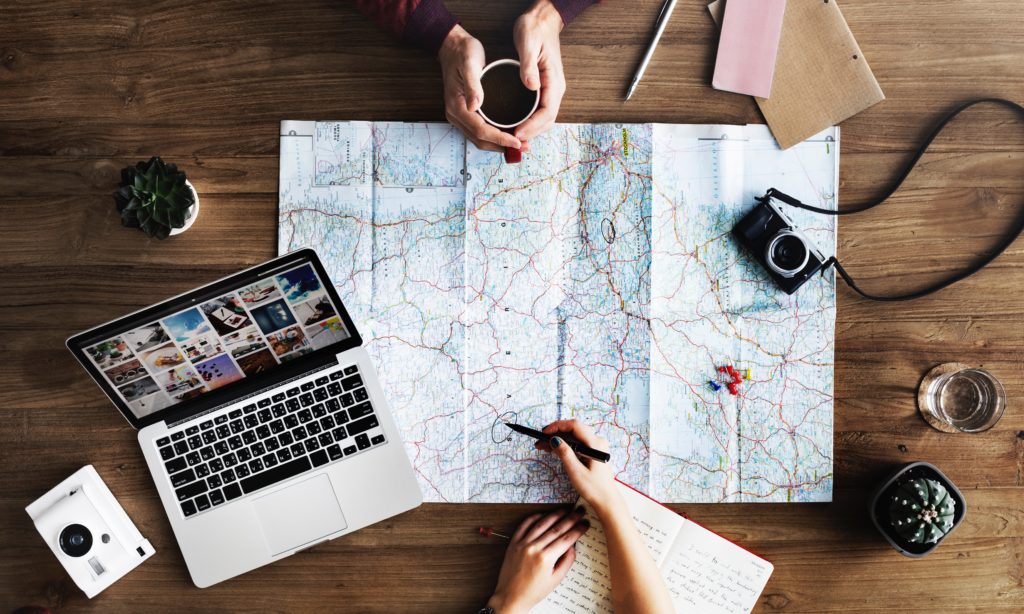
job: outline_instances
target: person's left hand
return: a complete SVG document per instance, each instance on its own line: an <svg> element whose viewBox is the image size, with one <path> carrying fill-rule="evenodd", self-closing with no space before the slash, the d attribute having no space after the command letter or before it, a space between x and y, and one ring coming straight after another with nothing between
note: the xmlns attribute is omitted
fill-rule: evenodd
<svg viewBox="0 0 1024 614"><path fill-rule="evenodd" d="M561 16L549 0L538 0L514 23L514 40L521 64L521 79L526 87L535 91L541 89L539 105L535 113L515 130L515 136L524 143L550 129L557 117L561 101L566 89L565 79L560 50L559 34L564 26Z"/></svg>
<svg viewBox="0 0 1024 614"><path fill-rule="evenodd" d="M507 550L493 597L487 603L498 614L516 614L528 612L557 586L565 576L575 559L574 543L589 529L589 523L583 520L582 507L574 511L556 511L545 515L535 514L526 518L513 535Z"/></svg>

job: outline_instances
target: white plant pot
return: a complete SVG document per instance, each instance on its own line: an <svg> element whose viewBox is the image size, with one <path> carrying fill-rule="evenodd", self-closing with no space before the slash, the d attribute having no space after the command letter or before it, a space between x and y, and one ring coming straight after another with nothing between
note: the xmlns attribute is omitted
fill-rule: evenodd
<svg viewBox="0 0 1024 614"><path fill-rule="evenodd" d="M190 209L190 214L183 227L179 228L175 228L170 231L169 236L173 236L181 234L188 230L195 222L198 216L200 207L200 203L198 195L194 187L190 181L186 180L186 184L193 194L194 204Z"/></svg>

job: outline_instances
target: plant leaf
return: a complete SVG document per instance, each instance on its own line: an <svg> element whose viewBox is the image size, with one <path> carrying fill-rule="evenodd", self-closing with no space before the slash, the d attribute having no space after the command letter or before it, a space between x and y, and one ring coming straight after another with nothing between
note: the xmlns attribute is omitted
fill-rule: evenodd
<svg viewBox="0 0 1024 614"><path fill-rule="evenodd" d="M169 214L169 208L166 206L161 206L160 203L164 201L158 201L152 209L153 211L153 219L163 225L170 225Z"/></svg>
<svg viewBox="0 0 1024 614"><path fill-rule="evenodd" d="M184 227L186 219L185 211L179 210L174 210L170 212L170 226L174 228L180 228Z"/></svg>

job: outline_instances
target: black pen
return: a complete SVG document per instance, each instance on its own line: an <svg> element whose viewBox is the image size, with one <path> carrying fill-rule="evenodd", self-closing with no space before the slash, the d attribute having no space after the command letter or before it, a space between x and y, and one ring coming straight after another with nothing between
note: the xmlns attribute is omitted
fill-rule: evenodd
<svg viewBox="0 0 1024 614"><path fill-rule="evenodd" d="M609 453L593 449L580 442L570 438L561 433L549 435L540 431L513 423L509 423L505 422L504 424L513 430L519 433L550 444L550 440L556 436L563 440L572 450L578 454L600 462L607 462L611 459Z"/></svg>

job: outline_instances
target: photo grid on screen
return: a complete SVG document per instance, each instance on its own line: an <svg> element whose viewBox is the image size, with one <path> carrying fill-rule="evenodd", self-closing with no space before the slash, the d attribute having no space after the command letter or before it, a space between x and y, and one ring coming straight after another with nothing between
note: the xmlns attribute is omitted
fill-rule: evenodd
<svg viewBox="0 0 1024 614"><path fill-rule="evenodd" d="M253 375L264 373L283 363L347 339L350 335L312 265L304 264L118 335L87 348L85 352L104 375L136 417L140 418Z"/></svg>

